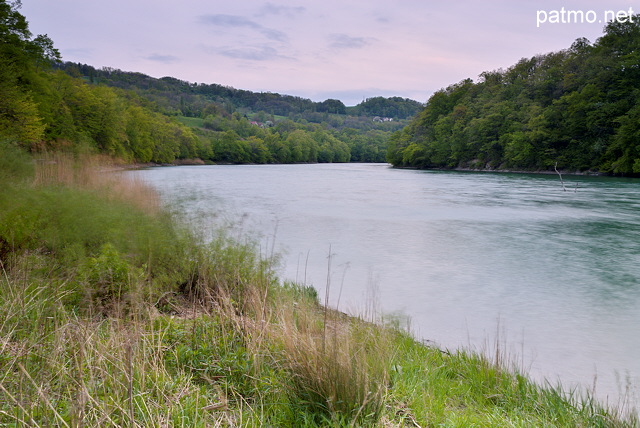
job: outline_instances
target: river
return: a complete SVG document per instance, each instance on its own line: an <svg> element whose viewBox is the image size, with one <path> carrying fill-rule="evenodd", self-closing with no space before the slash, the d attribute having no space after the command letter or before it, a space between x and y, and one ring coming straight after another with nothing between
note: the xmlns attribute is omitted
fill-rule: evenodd
<svg viewBox="0 0 640 428"><path fill-rule="evenodd" d="M385 164L317 164L309 165L246 165L159 167L133 172L158 190L167 204L201 231L224 225L242 237L250 236L258 240L266 255L273 247L282 254L281 277L315 286L323 300L328 285L331 305L356 315L375 307L388 317L407 321L414 336L446 348L464 347L493 353L497 346L534 379L571 388L578 386L595 391L597 397L614 405L626 395L637 405L640 363L640 180L602 177L564 176L564 189L557 175L423 171L394 169Z"/></svg>

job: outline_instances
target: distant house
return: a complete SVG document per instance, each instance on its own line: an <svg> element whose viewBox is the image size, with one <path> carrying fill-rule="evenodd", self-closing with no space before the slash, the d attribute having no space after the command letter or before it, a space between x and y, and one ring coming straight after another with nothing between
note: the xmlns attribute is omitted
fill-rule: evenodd
<svg viewBox="0 0 640 428"><path fill-rule="evenodd" d="M393 118L376 116L376 117L373 118L373 122L383 123L384 122L389 122L393 121Z"/></svg>
<svg viewBox="0 0 640 428"><path fill-rule="evenodd" d="M257 126L261 128L266 128L274 126L274 124L272 121L268 120L264 123L263 123L255 121L251 121L250 124L254 126Z"/></svg>

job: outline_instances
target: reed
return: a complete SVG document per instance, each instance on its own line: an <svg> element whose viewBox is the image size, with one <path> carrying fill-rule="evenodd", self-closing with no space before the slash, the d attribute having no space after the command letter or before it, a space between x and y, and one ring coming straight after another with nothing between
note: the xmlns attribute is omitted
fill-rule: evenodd
<svg viewBox="0 0 640 428"><path fill-rule="evenodd" d="M127 166L124 162L106 155L99 154L54 152L44 152L38 154L35 163L34 186L48 186L55 185L84 190L97 191L107 198L122 201L132 205L146 213L152 215L158 214L160 210L160 202L158 194L134 175L126 174Z"/></svg>
<svg viewBox="0 0 640 428"><path fill-rule="evenodd" d="M303 298L296 301L294 305L279 305L274 310L275 316L269 327L269 339L281 347L283 354L281 361L283 369L290 374L289 393L298 404L314 415L317 423L344 421L356 425L371 423L379 419L384 407L384 398L389 377L388 371L392 348L391 333L377 326L332 310L322 310L316 305Z"/></svg>

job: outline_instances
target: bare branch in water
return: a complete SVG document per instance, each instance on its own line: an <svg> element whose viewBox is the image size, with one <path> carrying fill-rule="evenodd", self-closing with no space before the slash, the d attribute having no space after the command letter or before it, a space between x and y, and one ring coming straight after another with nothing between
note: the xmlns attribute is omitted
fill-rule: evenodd
<svg viewBox="0 0 640 428"><path fill-rule="evenodd" d="M554 166L555 171L559 176L563 189L566 193L566 189L561 173L558 171L557 166L557 161Z"/></svg>

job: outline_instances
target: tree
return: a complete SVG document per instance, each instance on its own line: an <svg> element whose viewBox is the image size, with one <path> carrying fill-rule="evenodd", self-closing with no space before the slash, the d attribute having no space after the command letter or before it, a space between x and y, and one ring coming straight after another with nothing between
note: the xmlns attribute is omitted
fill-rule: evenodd
<svg viewBox="0 0 640 428"><path fill-rule="evenodd" d="M215 160L219 162L228 163L238 163L238 164L251 162L250 148L248 144L240 138L240 136L234 131L228 131L223 133L217 138L215 140L213 149L215 154Z"/></svg>
<svg viewBox="0 0 640 428"><path fill-rule="evenodd" d="M259 164L264 164L268 162L270 158L269 151L265 144L263 140L254 136L250 136L246 141L250 154L251 162Z"/></svg>
<svg viewBox="0 0 640 428"><path fill-rule="evenodd" d="M51 60L57 60L61 57L48 36L37 36L33 41L26 18L17 11L22 6L19 0L14 1L0 0L0 138L14 139L26 146L33 148L43 137L45 126L40 118L37 105L34 101L29 84L33 79L33 75L36 69Z"/></svg>
<svg viewBox="0 0 640 428"><path fill-rule="evenodd" d="M350 150L346 143L342 142L323 130L319 130L311 134L318 146L318 162L349 162L350 158Z"/></svg>
<svg viewBox="0 0 640 428"><path fill-rule="evenodd" d="M319 104L316 110L319 112L324 112L338 114L346 114L346 107L340 100L334 99L327 99Z"/></svg>
<svg viewBox="0 0 640 428"><path fill-rule="evenodd" d="M640 104L638 104L625 115L616 120L620 125L617 130L612 143L607 152L607 158L610 159L609 167L613 173L636 174L640 173Z"/></svg>
<svg viewBox="0 0 640 428"><path fill-rule="evenodd" d="M369 98L356 106L361 113L370 116L375 116L390 117L404 119L411 117L421 111L424 105L416 101L405 98L397 97L386 98L382 97L372 97L374 98Z"/></svg>
<svg viewBox="0 0 640 428"><path fill-rule="evenodd" d="M278 133L274 133L268 135L265 139L265 143L270 153L271 157L271 161L275 163L290 163L291 161L290 149L284 142Z"/></svg>
<svg viewBox="0 0 640 428"><path fill-rule="evenodd" d="M126 126L127 144L129 150L137 161L144 163L152 161L154 145L152 131L153 124L146 112L141 107L133 105L129 107L126 112Z"/></svg>
<svg viewBox="0 0 640 428"><path fill-rule="evenodd" d="M290 159L291 162L317 162L317 143L306 131L299 129L290 133L284 143L289 147Z"/></svg>
<svg viewBox="0 0 640 428"><path fill-rule="evenodd" d="M14 140L29 148L34 148L43 136L45 126L40 119L37 106L33 101L30 95L20 91L16 84L11 84L13 79L6 68L4 70L0 65L0 139L9 139Z"/></svg>

